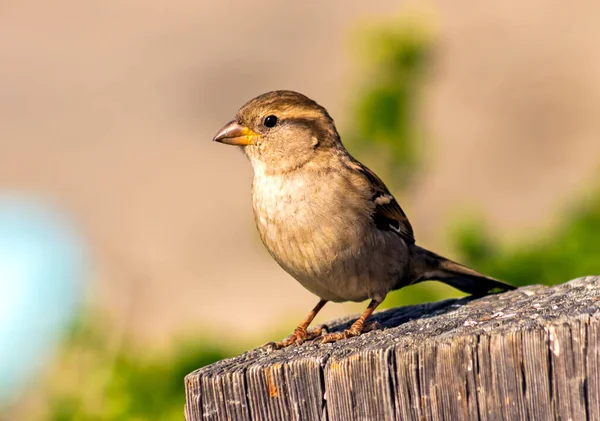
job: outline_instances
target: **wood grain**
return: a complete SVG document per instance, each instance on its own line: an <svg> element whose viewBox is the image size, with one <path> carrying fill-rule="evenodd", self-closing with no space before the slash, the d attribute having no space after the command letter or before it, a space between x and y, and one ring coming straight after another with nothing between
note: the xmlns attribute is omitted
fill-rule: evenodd
<svg viewBox="0 0 600 421"><path fill-rule="evenodd" d="M234 358L221 361L195 371L186 377L186 419L190 421L211 420L249 421L298 420L371 420L426 421L457 420L478 421L549 420L596 421L600 419L600 277L584 277L554 287L530 286L506 293L475 299L467 298L393 309L377 313L374 317L384 328L334 344L309 343L272 352L256 349ZM330 323L330 332L347 328L354 319L348 318Z"/></svg>

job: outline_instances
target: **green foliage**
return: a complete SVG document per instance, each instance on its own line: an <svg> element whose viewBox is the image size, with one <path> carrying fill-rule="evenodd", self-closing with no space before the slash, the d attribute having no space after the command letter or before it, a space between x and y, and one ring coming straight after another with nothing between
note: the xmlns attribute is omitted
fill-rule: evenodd
<svg viewBox="0 0 600 421"><path fill-rule="evenodd" d="M106 340L108 330L98 323L85 323L76 328L65 345L62 361L56 369L50 389L49 405L45 419L52 421L119 421L182 420L185 400L184 377L196 369L231 355L231 351L227 351L214 345L209 345L201 339L179 344L175 353L168 355L148 357L142 352L127 346L111 344Z"/></svg>
<svg viewBox="0 0 600 421"><path fill-rule="evenodd" d="M419 161L417 145L418 131L417 120L414 114L422 79L429 63L431 44L431 36L423 26L413 25L391 25L387 28L362 33L360 59L366 62L369 68L366 72L369 76L364 88L357 98L354 122L345 135L351 148L360 149L361 155L370 154L389 171L401 187L407 185L418 168Z"/></svg>
<svg viewBox="0 0 600 421"><path fill-rule="evenodd" d="M472 224L463 228L457 235L457 244L464 261L483 272L517 285L537 283L549 285L561 283L576 277L600 273L600 205L600 191L589 200L563 216L561 225L555 230L541 237L521 243L515 246L503 247L484 230L481 224Z"/></svg>

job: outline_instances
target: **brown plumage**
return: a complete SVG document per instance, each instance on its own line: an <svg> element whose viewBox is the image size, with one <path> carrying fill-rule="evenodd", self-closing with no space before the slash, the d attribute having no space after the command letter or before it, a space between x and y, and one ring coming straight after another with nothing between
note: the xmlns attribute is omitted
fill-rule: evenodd
<svg viewBox="0 0 600 421"><path fill-rule="evenodd" d="M303 95L290 91L275 91L258 96L241 107L235 118L218 133L213 140L242 147L253 167L252 200L256 225L264 245L275 260L308 290L322 299L291 336L274 345L278 348L319 336L321 331L307 332L308 325L327 301L341 302L371 300L367 309L348 331L327 334L322 337L325 343L360 334L366 329L366 320L389 291L426 280L439 280L468 293L483 295L495 289L508 290L515 287L489 277L435 254L416 245L412 227L405 213L379 177L351 156L343 146L333 120L325 108Z"/></svg>

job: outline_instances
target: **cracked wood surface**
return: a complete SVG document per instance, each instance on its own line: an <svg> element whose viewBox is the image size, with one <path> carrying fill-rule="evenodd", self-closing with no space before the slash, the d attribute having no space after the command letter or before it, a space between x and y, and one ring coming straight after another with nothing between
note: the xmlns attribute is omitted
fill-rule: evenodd
<svg viewBox="0 0 600 421"><path fill-rule="evenodd" d="M476 299L466 298L392 309L376 313L374 317L384 328L336 343L321 345L315 342L271 352L255 349L234 358L220 361L195 371L185 378L187 421L214 420L248 421L305 420L491 420L600 420L600 277L589 276L552 287L536 285L501 294ZM329 326L331 332L347 328L354 318L333 321Z"/></svg>

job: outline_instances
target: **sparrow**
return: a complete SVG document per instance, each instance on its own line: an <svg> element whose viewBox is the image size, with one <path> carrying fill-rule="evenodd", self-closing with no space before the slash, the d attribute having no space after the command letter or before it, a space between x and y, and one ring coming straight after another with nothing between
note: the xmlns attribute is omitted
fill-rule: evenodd
<svg viewBox="0 0 600 421"><path fill-rule="evenodd" d="M280 90L262 94L243 105L232 120L219 131L213 141L241 147L251 164L254 173L251 192L255 223L264 246L279 265L309 291L320 298L319 302L288 338L269 345L277 349L320 337L324 344L356 336L374 327L366 321L390 291L428 280L437 280L479 297L495 290L512 290L514 286L489 277L416 245L413 229L404 211L383 182L375 173L351 156L343 145L333 120L327 110L312 99L294 91ZM323 333L322 327L309 331L308 326L327 302L360 302L369 299L370 303L362 315L344 332Z"/></svg>

